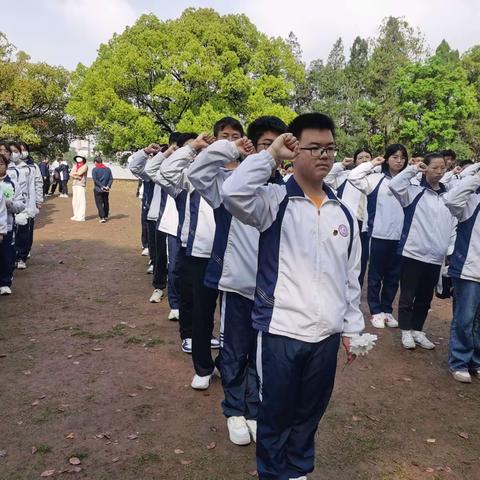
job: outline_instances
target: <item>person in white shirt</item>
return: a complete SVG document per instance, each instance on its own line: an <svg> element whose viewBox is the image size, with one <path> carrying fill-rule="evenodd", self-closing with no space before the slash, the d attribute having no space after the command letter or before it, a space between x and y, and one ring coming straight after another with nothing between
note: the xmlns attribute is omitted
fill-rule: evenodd
<svg viewBox="0 0 480 480"><path fill-rule="evenodd" d="M448 188L440 182L446 170L445 160L440 153L428 153L422 162L411 165L392 179L389 187L404 209L405 217L398 252L402 256L401 265L400 292L398 311L399 326L402 332L402 345L407 349L413 349L418 345L426 349L435 349L435 344L428 339L423 331L424 324L427 317L436 284L451 241L451 236L454 226L454 218L445 205L443 198ZM412 182L420 172L421 180L419 186Z"/></svg>
<svg viewBox="0 0 480 480"><path fill-rule="evenodd" d="M394 144L387 147L385 157L378 157L370 162L366 162L353 169L349 177L349 181L367 196L368 232L370 239L370 256L368 274L368 286L367 295L372 325L377 328L392 327L398 327L398 322L393 316L393 302L399 286L401 257L398 253L398 246L402 230L404 215L403 208L388 187L393 178L407 166L408 156L406 148L400 144ZM379 165L382 170L378 174L375 170Z"/></svg>
<svg viewBox="0 0 480 480"><path fill-rule="evenodd" d="M363 330L364 322L360 307L360 287L358 279L360 271L361 248L357 223L352 213L323 181L333 164L336 153L333 120L320 113L302 114L290 123L289 133L279 136L267 150L247 157L223 183L223 202L228 211L241 221L256 228L260 233L258 256L258 270L252 319L254 328L258 331L257 362L261 399L257 423L257 468L259 479L304 479L314 468L314 438L320 420L329 402L335 378L338 348L342 341L350 362L355 358L350 352L350 338ZM294 174L285 185L265 184L283 161L294 161Z"/></svg>

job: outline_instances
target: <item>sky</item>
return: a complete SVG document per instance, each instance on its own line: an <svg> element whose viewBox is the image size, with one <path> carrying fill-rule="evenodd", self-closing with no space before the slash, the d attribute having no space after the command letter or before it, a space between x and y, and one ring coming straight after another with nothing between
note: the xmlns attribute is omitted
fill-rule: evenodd
<svg viewBox="0 0 480 480"><path fill-rule="evenodd" d="M33 61L43 61L55 65L62 65L72 71L80 61L88 66L96 57L98 46L108 41L114 32L121 33L126 25L132 25L142 13L153 13L163 20L177 18L186 7L206 7L213 8L222 14L231 13L245 13L259 30L270 36L287 37L290 31L294 32L302 47L304 60L325 59L336 39L342 36L347 54L356 35L366 38L375 36L383 18L390 15L405 17L411 26L420 28L429 47L434 50L444 37L452 48L464 51L476 44L480 44L480 0L329 0L297 0L293 1L277 0L219 0L205 1L179 0L0 0L2 10L0 29L15 46L31 55Z"/></svg>

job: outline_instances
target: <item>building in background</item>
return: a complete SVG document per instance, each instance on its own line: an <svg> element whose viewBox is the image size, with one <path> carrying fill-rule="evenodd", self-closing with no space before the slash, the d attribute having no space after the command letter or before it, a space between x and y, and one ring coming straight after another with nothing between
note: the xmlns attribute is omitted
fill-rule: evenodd
<svg viewBox="0 0 480 480"><path fill-rule="evenodd" d="M74 139L70 144L70 148L74 150L76 155L80 155L88 158L92 157L95 153L95 148L96 144L95 137L92 135L86 136L88 137Z"/></svg>

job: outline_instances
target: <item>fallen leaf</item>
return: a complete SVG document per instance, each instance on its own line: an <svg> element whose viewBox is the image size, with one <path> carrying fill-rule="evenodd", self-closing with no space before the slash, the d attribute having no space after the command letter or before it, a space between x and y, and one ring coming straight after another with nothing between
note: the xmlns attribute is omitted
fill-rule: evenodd
<svg viewBox="0 0 480 480"><path fill-rule="evenodd" d="M116 457L112 459L112 463L115 463L119 461L121 459L118 457Z"/></svg>
<svg viewBox="0 0 480 480"><path fill-rule="evenodd" d="M361 421L361 418L357 416L352 416L352 420L355 422L357 422Z"/></svg>
<svg viewBox="0 0 480 480"><path fill-rule="evenodd" d="M46 398L46 395L43 395L38 398L41 400Z"/></svg>
<svg viewBox="0 0 480 480"><path fill-rule="evenodd" d="M432 438L430 438L426 440L427 442L428 443L432 443L430 444L436 443L436 439Z"/></svg>
<svg viewBox="0 0 480 480"><path fill-rule="evenodd" d="M403 377L402 379L406 382L411 382L412 380L412 378L408 377Z"/></svg>
<svg viewBox="0 0 480 480"><path fill-rule="evenodd" d="M212 432L217 432L217 428L215 426L211 426L210 429Z"/></svg>
<svg viewBox="0 0 480 480"><path fill-rule="evenodd" d="M38 406L40 402L38 401L40 400L35 400L37 401L32 402L31 406Z"/></svg>
<svg viewBox="0 0 480 480"><path fill-rule="evenodd" d="M380 421L379 418L373 416L367 415L366 417L371 420L376 422Z"/></svg>
<svg viewBox="0 0 480 480"><path fill-rule="evenodd" d="M81 463L80 459L77 457L72 457L69 459L69 463L72 465L80 465Z"/></svg>
<svg viewBox="0 0 480 480"><path fill-rule="evenodd" d="M47 470L43 472L42 472L40 476L41 477L48 477L54 475L55 471L56 470Z"/></svg>
<svg viewBox="0 0 480 480"><path fill-rule="evenodd" d="M104 349L100 347L96 347L91 350L96 351L101 351Z"/></svg>
<svg viewBox="0 0 480 480"><path fill-rule="evenodd" d="M73 358L73 355L68 355L67 358L69 359Z"/></svg>
<svg viewBox="0 0 480 480"><path fill-rule="evenodd" d="M31 449L31 454L35 454L38 450L35 446L32 446Z"/></svg>
<svg viewBox="0 0 480 480"><path fill-rule="evenodd" d="M216 442L211 442L211 443L207 445L207 449L211 450L216 448Z"/></svg>
<svg viewBox="0 0 480 480"><path fill-rule="evenodd" d="M149 390L153 390L153 387L151 386L145 386L145 389Z"/></svg>
<svg viewBox="0 0 480 480"><path fill-rule="evenodd" d="M193 462L190 460L181 460L180 464L181 463L183 465L189 465Z"/></svg>
<svg viewBox="0 0 480 480"><path fill-rule="evenodd" d="M27 376L31 375L31 371L30 370L26 370L22 372L24 373L23 374Z"/></svg>
<svg viewBox="0 0 480 480"><path fill-rule="evenodd" d="M184 451L180 449L176 449L175 448L174 453L178 455L179 454L184 454Z"/></svg>
<svg viewBox="0 0 480 480"><path fill-rule="evenodd" d="M0 358L4 358L8 356L7 355L3 353L1 353L0 356Z"/></svg>
<svg viewBox="0 0 480 480"><path fill-rule="evenodd" d="M76 466L78 467L74 467L68 470L68 472L75 473L80 473L82 471L82 467Z"/></svg>
<svg viewBox="0 0 480 480"><path fill-rule="evenodd" d="M256 470L252 470L252 471L247 472L249 476L250 475L252 477L257 477L258 475L257 471Z"/></svg>
<svg viewBox="0 0 480 480"><path fill-rule="evenodd" d="M132 434L127 437L130 440L134 440L138 438L138 435L134 434Z"/></svg>
<svg viewBox="0 0 480 480"><path fill-rule="evenodd" d="M78 365L81 363L78 361L74 361L73 363L74 365Z"/></svg>
<svg viewBox="0 0 480 480"><path fill-rule="evenodd" d="M465 439L469 439L469 434L466 432L461 432L457 434L459 435L457 436L461 436L460 437Z"/></svg>
<svg viewBox="0 0 480 480"><path fill-rule="evenodd" d="M7 454L7 450L0 450L0 457L5 457Z"/></svg>
<svg viewBox="0 0 480 480"><path fill-rule="evenodd" d="M130 397L135 397L139 395L136 393L131 393L127 395Z"/></svg>
<svg viewBox="0 0 480 480"><path fill-rule="evenodd" d="M433 473L436 471L432 468L430 467L426 469L426 472L429 473Z"/></svg>
<svg viewBox="0 0 480 480"><path fill-rule="evenodd" d="M66 436L67 439L73 439L75 438L75 434L76 433L72 432L67 435Z"/></svg>

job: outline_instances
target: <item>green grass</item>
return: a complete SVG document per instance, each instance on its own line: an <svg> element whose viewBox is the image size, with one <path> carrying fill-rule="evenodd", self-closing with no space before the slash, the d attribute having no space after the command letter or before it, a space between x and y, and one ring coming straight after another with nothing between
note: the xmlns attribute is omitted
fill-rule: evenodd
<svg viewBox="0 0 480 480"><path fill-rule="evenodd" d="M125 334L125 330L126 326L119 324L113 327L109 330L104 332L95 333L89 332L78 327L73 328L74 332L70 336L76 337L87 338L93 340L101 340L110 339L118 336L122 336Z"/></svg>
<svg viewBox="0 0 480 480"><path fill-rule="evenodd" d="M145 340L139 337L133 336L128 338L127 338L124 343L127 344L143 344Z"/></svg>
<svg viewBox="0 0 480 480"><path fill-rule="evenodd" d="M37 451L37 452L43 455L46 454L50 453L52 451L52 447L46 444L41 444L37 446L36 445Z"/></svg>
<svg viewBox="0 0 480 480"><path fill-rule="evenodd" d="M159 338L151 338L153 339L149 339L145 344L146 347L149 348L159 345L164 345L165 343L165 341Z"/></svg>

